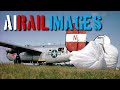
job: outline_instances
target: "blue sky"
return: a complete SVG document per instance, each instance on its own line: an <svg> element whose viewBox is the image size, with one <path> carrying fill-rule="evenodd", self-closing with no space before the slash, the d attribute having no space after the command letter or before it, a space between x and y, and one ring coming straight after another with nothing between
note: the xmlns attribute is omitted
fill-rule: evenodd
<svg viewBox="0 0 120 90"><path fill-rule="evenodd" d="M0 11L0 41L5 41L13 43L19 45L24 45L28 44L33 45L37 45L50 43L54 43L58 44L60 43L64 44L65 40L65 32L61 31L54 32L48 31L47 32L43 31L5 31L3 30L4 26L5 18L6 20L6 15L19 15L17 14L23 15L21 14L28 16L31 14L34 15L45 15L46 17L46 26L49 26L49 18L47 18L51 15L60 16L66 16L64 17L70 16L74 17L75 16L87 15L91 15L93 16L98 15L102 16L102 23L103 27L101 31L97 31L91 30L93 31L88 32L87 36L87 40L89 41L94 39L97 35L104 35L104 34L110 37L112 44L117 47L120 52L120 38L119 40L120 34L120 29L119 31L120 25L120 11ZM119 59L120 61L120 58Z"/></svg>

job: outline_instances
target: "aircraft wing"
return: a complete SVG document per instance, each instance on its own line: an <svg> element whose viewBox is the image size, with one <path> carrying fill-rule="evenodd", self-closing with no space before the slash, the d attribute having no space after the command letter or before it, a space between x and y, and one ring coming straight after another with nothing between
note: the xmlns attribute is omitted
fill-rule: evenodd
<svg viewBox="0 0 120 90"><path fill-rule="evenodd" d="M36 53L34 52L39 53L43 53L41 51L28 47L21 46L8 43L4 42L1 42L0 40L0 46L1 46L13 49L13 50L18 51L21 53L22 52L31 52Z"/></svg>

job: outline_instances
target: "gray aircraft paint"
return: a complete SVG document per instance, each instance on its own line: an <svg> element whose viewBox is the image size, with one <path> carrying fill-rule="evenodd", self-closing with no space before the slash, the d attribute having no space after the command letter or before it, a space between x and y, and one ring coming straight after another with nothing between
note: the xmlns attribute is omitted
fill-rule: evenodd
<svg viewBox="0 0 120 90"><path fill-rule="evenodd" d="M25 46L31 48L32 48L39 51L42 51L41 55L40 53L34 53L24 52L20 53L20 57L22 61L45 61L47 63L54 63L65 62L69 61L70 54L69 51L68 52L65 46L66 45L41 45L39 46ZM15 57L11 57L8 53L7 57L8 59L14 61L15 59ZM64 52L58 51L59 48L64 48ZM54 56L55 54L55 58ZM55 51L57 52L54 52Z"/></svg>

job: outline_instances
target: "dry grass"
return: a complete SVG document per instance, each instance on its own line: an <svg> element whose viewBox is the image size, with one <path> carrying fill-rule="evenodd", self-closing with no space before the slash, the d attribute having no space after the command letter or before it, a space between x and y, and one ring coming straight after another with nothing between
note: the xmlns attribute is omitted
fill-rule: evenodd
<svg viewBox="0 0 120 90"><path fill-rule="evenodd" d="M114 70L100 70L84 69L79 69L74 67L60 66L30 66L24 65L20 64L22 65L16 64L17 65L11 64L0 64L0 79L120 79L120 71Z"/></svg>

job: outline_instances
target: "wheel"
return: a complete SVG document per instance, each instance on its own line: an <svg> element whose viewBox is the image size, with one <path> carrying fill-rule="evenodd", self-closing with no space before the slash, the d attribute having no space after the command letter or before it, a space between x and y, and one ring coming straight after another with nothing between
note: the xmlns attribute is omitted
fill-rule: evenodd
<svg viewBox="0 0 120 90"><path fill-rule="evenodd" d="M16 60L15 58L14 63L16 63L20 64L21 62L21 60L19 56L16 56Z"/></svg>
<svg viewBox="0 0 120 90"><path fill-rule="evenodd" d="M18 63L21 64L21 60L19 59L18 58Z"/></svg>
<svg viewBox="0 0 120 90"><path fill-rule="evenodd" d="M14 61L14 64L18 63L17 62L16 58Z"/></svg>

